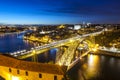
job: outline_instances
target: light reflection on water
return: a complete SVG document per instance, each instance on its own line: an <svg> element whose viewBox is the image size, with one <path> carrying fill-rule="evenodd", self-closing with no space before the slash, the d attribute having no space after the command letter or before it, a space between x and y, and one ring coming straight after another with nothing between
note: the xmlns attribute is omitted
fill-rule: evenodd
<svg viewBox="0 0 120 80"><path fill-rule="evenodd" d="M87 70L86 71L84 74L86 78L87 79L95 76L99 74L98 72L99 70L99 62L98 64L99 60L99 57L96 55L88 55L87 59L88 57L87 64L86 62L83 66L83 69Z"/></svg>
<svg viewBox="0 0 120 80"><path fill-rule="evenodd" d="M90 54L84 58L83 61L80 61L84 63L83 64L79 63L75 66L74 67L74 68L69 71L68 75L70 76L71 80L120 80L120 58L113 57L109 56L99 55L90 55Z"/></svg>

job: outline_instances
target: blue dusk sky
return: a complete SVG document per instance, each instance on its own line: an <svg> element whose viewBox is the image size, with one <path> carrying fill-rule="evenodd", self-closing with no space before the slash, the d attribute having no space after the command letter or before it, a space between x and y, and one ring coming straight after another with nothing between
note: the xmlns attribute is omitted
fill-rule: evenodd
<svg viewBox="0 0 120 80"><path fill-rule="evenodd" d="M0 23L13 24L73 24L85 22L98 23L120 23L120 0L0 0Z"/></svg>

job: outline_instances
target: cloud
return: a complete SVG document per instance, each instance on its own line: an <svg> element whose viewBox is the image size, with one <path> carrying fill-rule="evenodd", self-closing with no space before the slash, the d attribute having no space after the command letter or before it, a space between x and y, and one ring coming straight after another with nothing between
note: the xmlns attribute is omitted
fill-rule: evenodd
<svg viewBox="0 0 120 80"><path fill-rule="evenodd" d="M42 18L38 16L40 16L48 17L52 18L54 17L60 19L58 18L65 17L69 17L69 19L74 17L74 22L77 18L78 22L77 20L78 23L81 18L84 20L89 18L91 20L93 19L95 21L106 21L104 20L113 21L120 21L120 5L120 0L0 0L0 7L4 7L0 9L0 10L4 15L4 13L13 14L17 14L26 16L37 16L39 17L37 18ZM66 21L68 21L67 19Z"/></svg>
<svg viewBox="0 0 120 80"><path fill-rule="evenodd" d="M43 3L47 3L42 6L42 10L40 6L40 10L39 8L38 11L50 14L59 15L71 15L82 16L80 15L87 16L97 16L95 15L100 16L119 16L120 14L120 4L119 6L120 1L116 0L47 0L49 1L49 5L47 1L46 1Z"/></svg>

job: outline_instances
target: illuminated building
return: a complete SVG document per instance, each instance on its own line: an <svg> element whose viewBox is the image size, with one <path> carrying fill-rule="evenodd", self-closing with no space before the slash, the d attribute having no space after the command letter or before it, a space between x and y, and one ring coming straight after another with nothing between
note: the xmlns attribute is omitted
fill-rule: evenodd
<svg viewBox="0 0 120 80"><path fill-rule="evenodd" d="M0 55L0 76L6 80L62 80L64 78L64 74L63 67L56 65L48 64L44 63L40 63L30 62L20 60L9 57L8 56Z"/></svg>
<svg viewBox="0 0 120 80"><path fill-rule="evenodd" d="M81 25L74 25L74 30L77 30L81 28Z"/></svg>

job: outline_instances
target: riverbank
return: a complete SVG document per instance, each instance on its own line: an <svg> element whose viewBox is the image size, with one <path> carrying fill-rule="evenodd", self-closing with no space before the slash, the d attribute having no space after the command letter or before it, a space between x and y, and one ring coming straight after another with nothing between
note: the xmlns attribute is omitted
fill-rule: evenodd
<svg viewBox="0 0 120 80"><path fill-rule="evenodd" d="M16 32L12 32L0 33L0 35L5 35L16 34L25 33L27 31L20 31Z"/></svg>
<svg viewBox="0 0 120 80"><path fill-rule="evenodd" d="M95 36L95 43L101 45L99 46L113 47L114 46L116 48L120 48L120 36L119 38L120 34L120 29L115 29L111 31L104 31L106 32L99 34L101 35Z"/></svg>
<svg viewBox="0 0 120 80"><path fill-rule="evenodd" d="M99 50L99 51L92 53L89 54L101 55L106 55L115 57L119 57L120 59L120 53L117 53L105 51Z"/></svg>
<svg viewBox="0 0 120 80"><path fill-rule="evenodd" d="M44 36L40 37L32 36L26 37L28 36L24 36L24 40L32 41L32 42L45 43L49 43L53 41L49 36Z"/></svg>
<svg viewBox="0 0 120 80"><path fill-rule="evenodd" d="M0 52L5 54L6 53L10 53L15 52L20 50L29 49L30 49L34 46L36 45L33 43L29 43L31 42L26 41L22 38L19 37L21 37L26 33L24 31L18 34L19 35L15 34L11 34L7 35L3 34L5 35L0 35Z"/></svg>

